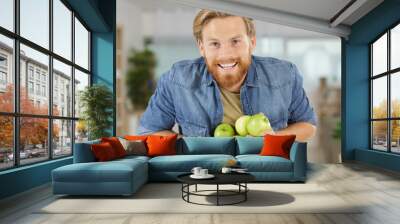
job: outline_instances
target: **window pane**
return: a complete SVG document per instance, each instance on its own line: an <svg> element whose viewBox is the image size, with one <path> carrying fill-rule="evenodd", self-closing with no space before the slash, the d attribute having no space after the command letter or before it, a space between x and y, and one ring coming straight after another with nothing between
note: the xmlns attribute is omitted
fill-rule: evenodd
<svg viewBox="0 0 400 224"><path fill-rule="evenodd" d="M53 120L53 157L58 157L72 154L72 121L70 120Z"/></svg>
<svg viewBox="0 0 400 224"><path fill-rule="evenodd" d="M373 44L373 53L372 51L373 57L373 65L372 63L373 69L373 75L376 75L387 71L387 33L380 38Z"/></svg>
<svg viewBox="0 0 400 224"><path fill-rule="evenodd" d="M372 129L373 136L372 134L373 144L373 149L381 150L383 151L387 151L387 121L373 121L372 124Z"/></svg>
<svg viewBox="0 0 400 224"><path fill-rule="evenodd" d="M13 40L2 35L0 35L0 111L5 112L14 112L14 89L13 56Z"/></svg>
<svg viewBox="0 0 400 224"><path fill-rule="evenodd" d="M36 1L28 0L20 0L20 31L22 36L42 46L43 47L48 48L49 42L49 0L34 0Z"/></svg>
<svg viewBox="0 0 400 224"><path fill-rule="evenodd" d="M375 79L374 79L372 84L373 84L372 88L373 94L372 92L373 98L373 114L372 118L387 118L387 78L386 76Z"/></svg>
<svg viewBox="0 0 400 224"><path fill-rule="evenodd" d="M1 0L0 3L0 26L7 29L11 31L14 31L13 26L14 8L13 10L13 0Z"/></svg>
<svg viewBox="0 0 400 224"><path fill-rule="evenodd" d="M72 83L71 66L65 64L59 61L54 59L53 62L53 102L53 115L61 116L66 117L72 117Z"/></svg>
<svg viewBox="0 0 400 224"><path fill-rule="evenodd" d="M89 69L89 54L88 50L89 46L89 33L86 29L80 22L76 17L75 19L75 63L83 67L84 68Z"/></svg>
<svg viewBox="0 0 400 224"><path fill-rule="evenodd" d="M400 120L395 120L391 121L391 151L393 152L400 153Z"/></svg>
<svg viewBox="0 0 400 224"><path fill-rule="evenodd" d="M400 25L397 25L396 27L391 30L391 69L394 69L400 67Z"/></svg>
<svg viewBox="0 0 400 224"><path fill-rule="evenodd" d="M83 142L88 140L88 131L86 122L83 120L78 120L80 121L75 121L75 143L79 142Z"/></svg>
<svg viewBox="0 0 400 224"><path fill-rule="evenodd" d="M0 166L0 170L3 169L7 168L12 167L14 163L13 148L13 118L9 116L0 116Z"/></svg>
<svg viewBox="0 0 400 224"><path fill-rule="evenodd" d="M49 102L48 91L48 56L21 44L21 52L20 75L20 80L21 84L20 93L20 108L22 113L29 114L35 114L48 115L48 106Z"/></svg>
<svg viewBox="0 0 400 224"><path fill-rule="evenodd" d="M20 164L26 164L48 159L49 158L48 153L48 119L39 118L22 117L20 120Z"/></svg>
<svg viewBox="0 0 400 224"><path fill-rule="evenodd" d="M81 113L81 107L79 106L80 102L80 96L81 92L85 89L85 87L89 86L89 75L80 71L81 70L75 69L75 117L80 117Z"/></svg>
<svg viewBox="0 0 400 224"><path fill-rule="evenodd" d="M72 46L71 43L72 27L71 20L72 14L70 10L59 0L53 0L53 18L54 16L53 25L53 43L54 43L53 47L53 51L58 54L70 60L71 60L71 50Z"/></svg>
<svg viewBox="0 0 400 224"><path fill-rule="evenodd" d="M400 118L400 88L399 90L400 84L400 72L396 73L391 75L391 116Z"/></svg>

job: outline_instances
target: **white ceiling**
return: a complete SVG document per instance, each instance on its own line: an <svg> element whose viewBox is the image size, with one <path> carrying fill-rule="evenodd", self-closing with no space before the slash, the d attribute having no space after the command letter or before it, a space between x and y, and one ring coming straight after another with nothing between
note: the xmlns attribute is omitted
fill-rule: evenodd
<svg viewBox="0 0 400 224"><path fill-rule="evenodd" d="M252 1L244 0L224 0L222 1L233 2L248 5L276 10L304 16L307 16L328 21L338 12L350 2L350 0L250 0Z"/></svg>
<svg viewBox="0 0 400 224"><path fill-rule="evenodd" d="M236 14L251 17L263 21L307 30L342 37L347 37L351 31L350 26L363 16L380 4L384 0L250 0L169 0L187 5L200 8L205 8L224 11ZM351 5L347 9L339 13L347 4ZM338 13L340 15L337 20L333 20Z"/></svg>
<svg viewBox="0 0 400 224"><path fill-rule="evenodd" d="M139 0L129 0L134 4L139 6L143 11L152 12L162 11L167 12L194 12L201 8L205 8L224 11L239 15L248 16L262 22L270 23L268 30L270 35L275 29L279 33L285 33L289 35L294 32L290 29L282 26L295 28L297 34L303 30L311 31L323 35L331 35L341 37L347 37L351 31L350 27L359 19L381 3L384 0L288 0L193 0L149 0L145 1ZM351 1L353 4L348 10L343 13L342 18L335 24L331 23L332 18ZM307 36L306 32L303 36Z"/></svg>

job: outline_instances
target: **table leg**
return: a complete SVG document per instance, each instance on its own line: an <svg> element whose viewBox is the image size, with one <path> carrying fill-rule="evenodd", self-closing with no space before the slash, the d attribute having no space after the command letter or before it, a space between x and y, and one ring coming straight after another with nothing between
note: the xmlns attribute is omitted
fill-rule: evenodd
<svg viewBox="0 0 400 224"><path fill-rule="evenodd" d="M197 189L197 184L195 184L195 192L199 191Z"/></svg>
<svg viewBox="0 0 400 224"><path fill-rule="evenodd" d="M217 206L219 206L219 184L217 184Z"/></svg>
<svg viewBox="0 0 400 224"><path fill-rule="evenodd" d="M247 185L247 181L245 184L245 201L247 201L247 191L248 193Z"/></svg>

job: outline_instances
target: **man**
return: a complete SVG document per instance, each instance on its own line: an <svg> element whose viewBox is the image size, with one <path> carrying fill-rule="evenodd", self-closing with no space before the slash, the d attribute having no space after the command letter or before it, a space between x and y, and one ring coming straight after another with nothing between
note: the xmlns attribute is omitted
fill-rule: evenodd
<svg viewBox="0 0 400 224"><path fill-rule="evenodd" d="M269 119L275 135L296 134L296 141L306 141L315 134L316 119L315 114L302 87L302 78L294 65L288 62L272 58L257 57L252 55L256 45L255 28L252 19L215 11L201 10L195 18L193 25L193 31L200 53L202 57L194 60L186 60L174 64L170 70L161 76L155 92L151 98L149 104L140 121L139 134L152 134L167 135L175 132L170 131L176 122L183 136L210 136L217 125L224 122L234 125L235 120L244 114L251 115L263 112Z"/></svg>

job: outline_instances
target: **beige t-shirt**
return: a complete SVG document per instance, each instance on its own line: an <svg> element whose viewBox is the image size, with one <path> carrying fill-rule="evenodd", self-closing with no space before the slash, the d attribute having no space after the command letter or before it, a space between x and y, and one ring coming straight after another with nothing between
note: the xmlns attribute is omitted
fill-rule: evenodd
<svg viewBox="0 0 400 224"><path fill-rule="evenodd" d="M223 105L223 112L224 110L223 119L222 123L228 123L234 126L236 121L239 117L243 115L243 112L241 106L240 97L240 93L233 93L221 87L220 86L221 98Z"/></svg>

